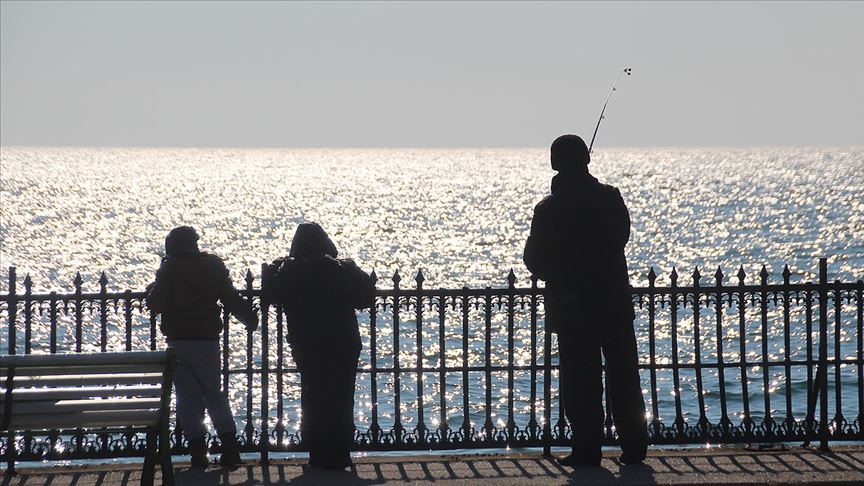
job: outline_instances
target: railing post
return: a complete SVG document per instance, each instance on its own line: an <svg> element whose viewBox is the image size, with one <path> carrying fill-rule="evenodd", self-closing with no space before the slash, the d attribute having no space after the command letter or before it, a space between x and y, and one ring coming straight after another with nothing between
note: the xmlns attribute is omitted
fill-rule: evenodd
<svg viewBox="0 0 864 486"><path fill-rule="evenodd" d="M25 332L25 354L30 354L32 347L32 322L33 312L32 289L32 280L29 274L26 274L24 281L24 306Z"/></svg>
<svg viewBox="0 0 864 486"><path fill-rule="evenodd" d="M75 352L79 354L82 350L83 332L83 312L82 289L83 280L79 271L76 273L73 283L75 290L74 318L75 322ZM82 429L76 428L73 438L74 440L74 450L78 452L83 452L84 438L84 434Z"/></svg>
<svg viewBox="0 0 864 486"><path fill-rule="evenodd" d="M726 366L724 360L723 337L723 283L724 275L719 265L714 275L716 288L715 303L717 350L718 380L719 384L719 393L721 416L719 424L724 438L728 437L731 426L731 422L728 417L725 370Z"/></svg>
<svg viewBox="0 0 864 486"><path fill-rule="evenodd" d="M100 352L107 352L107 296L107 286L108 280L104 270L101 274L98 282L100 287L99 294L99 307L100 329Z"/></svg>
<svg viewBox="0 0 864 486"><path fill-rule="evenodd" d="M75 315L74 317L75 321L75 352L79 354L82 350L83 328L83 321L82 308L83 304L82 299L82 287L83 281L80 272L76 272L73 282L75 289L75 303L74 307Z"/></svg>
<svg viewBox="0 0 864 486"><path fill-rule="evenodd" d="M246 395L246 412L245 437L247 450L252 451L254 444L254 429L252 412L253 408L253 366L254 362L253 357L253 338L252 333L246 330L246 382L247 386ZM251 306L252 293L253 289L252 286L254 278L248 268L245 276L246 290L246 294L250 300ZM262 403L264 398L262 395Z"/></svg>
<svg viewBox="0 0 864 486"><path fill-rule="evenodd" d="M58 307L57 294L55 290L50 293L49 304L49 319L50 323L49 340L49 350L51 354L57 353L57 331Z"/></svg>
<svg viewBox="0 0 864 486"><path fill-rule="evenodd" d="M537 314L538 296L537 279L532 275L530 278L531 284L530 307L530 354L531 372L530 401L531 405L530 410L530 415L528 427L530 440L534 441L539 437L536 412L537 400Z"/></svg>
<svg viewBox="0 0 864 486"><path fill-rule="evenodd" d="M859 434L864 437L864 379L861 378L864 376L864 282L858 279L857 284L856 298L857 310L857 375L859 378L857 383L858 405L858 418Z"/></svg>
<svg viewBox="0 0 864 486"><path fill-rule="evenodd" d="M670 301L671 355L673 378L673 384L675 413L676 417L674 423L678 439L685 437L685 429L687 425L683 416L681 397L680 374L678 340L678 274L674 265L670 277L671 281L670 296ZM683 298L682 305L686 305L686 294L682 294Z"/></svg>
<svg viewBox="0 0 864 486"><path fill-rule="evenodd" d="M261 366L262 370L261 381L262 396L261 401L261 422L260 455L262 464L268 464L269 460L269 367L269 333L268 329L269 317L269 303L264 298L264 293L262 290L259 300L260 311L261 315L260 319L261 341ZM263 288L263 277L267 269L267 263L261 265L262 285ZM249 294L250 304L254 313L253 296Z"/></svg>
<svg viewBox="0 0 864 486"><path fill-rule="evenodd" d="M9 289L8 293L9 297L8 303L9 307L8 314L8 354L13 355L16 353L16 322L17 306L16 283L16 267L9 267Z"/></svg>
<svg viewBox="0 0 864 486"><path fill-rule="evenodd" d="M784 342L784 365L785 385L786 423L788 434L794 430L795 422L792 405L792 384L790 322L790 294L789 290L790 282L790 272L787 263L784 267L783 274L783 302Z"/></svg>
<svg viewBox="0 0 864 486"><path fill-rule="evenodd" d="M696 266L692 275L694 289L692 294L694 337L694 368L696 376L697 394L699 409L699 418L698 425L704 439L707 443L709 438L709 424L706 413L704 390L702 373L701 338L700 322L701 292L700 286L701 274ZM706 292L706 309L707 307L708 295Z"/></svg>
<svg viewBox="0 0 864 486"><path fill-rule="evenodd" d="M507 398L508 408L507 431L507 442L509 446L515 444L514 438L516 427L514 413L514 338L515 302L515 286L516 278L515 274L511 268L507 278L508 284L507 319L508 359L508 391Z"/></svg>
<svg viewBox="0 0 864 486"><path fill-rule="evenodd" d="M745 288L745 283L746 273L741 265L737 274L738 280L738 307L739 329L739 359L743 415L742 423L744 427L744 437L748 442L752 441L753 435L753 424L750 411L749 392L747 369L748 368L747 357L747 335L746 312L746 304L747 294Z"/></svg>
<svg viewBox="0 0 864 486"><path fill-rule="evenodd" d="M491 287L486 286L484 294L484 321L485 325L484 348L485 398L485 420L482 429L485 444L491 444L495 437L497 430L493 423L492 418L492 355L491 351L492 303Z"/></svg>
<svg viewBox="0 0 864 486"><path fill-rule="evenodd" d="M377 302L374 298L370 310L370 381L371 403L371 426L370 428L371 436L370 440L374 447L380 443L380 435L381 431L378 418L378 403L377 390L378 386L377 377L377 371L378 367L377 358ZM371 281L377 292L377 273L373 270L370 276Z"/></svg>
<svg viewBox="0 0 864 486"><path fill-rule="evenodd" d="M775 425L771 410L770 391L771 385L770 380L770 376L768 336L768 280L769 274L765 265L763 264L760 274L760 307L761 329L761 352L763 387L763 396L764 410L763 427L766 433L769 437L773 437L775 433Z"/></svg>
<svg viewBox="0 0 864 486"><path fill-rule="evenodd" d="M655 288L656 274L652 265L647 275L648 281L648 308L649 330L648 334L649 344L649 364L652 410L652 421L653 441L658 442L660 438L660 424L657 382L655 325L656 321L656 299Z"/></svg>
<svg viewBox="0 0 864 486"><path fill-rule="evenodd" d="M820 258L819 263L819 325L820 331L819 354L819 379L822 385L820 389L819 399L820 403L820 414L819 433L820 445L819 449L822 451L829 451L828 442L829 429L828 418L827 352L828 304L827 299L828 295L827 258Z"/></svg>
<svg viewBox="0 0 864 486"><path fill-rule="evenodd" d="M418 443L422 446L426 445L427 428L425 422L424 392L423 381L424 350L423 349L423 283L425 279L422 272L419 268L415 278L416 305L415 310L416 342L416 368L417 366L416 379L417 413L417 427L416 427Z"/></svg>
<svg viewBox="0 0 864 486"><path fill-rule="evenodd" d="M462 349L461 357L462 365L462 401L463 417L461 429L462 429L462 444L468 445L473 437L472 428L470 420L470 395L469 374L468 370L469 364L468 353L469 355L469 344L468 340L469 332L469 304L468 287L463 286L461 296Z"/></svg>
<svg viewBox="0 0 864 486"><path fill-rule="evenodd" d="M551 424L551 383L552 379L551 368L551 335L550 326L548 322L548 314L545 310L546 300L549 295L544 293L544 322L543 381L544 407L543 412L544 416L543 437L543 454L547 457L551 456L552 429Z"/></svg>
<svg viewBox="0 0 864 486"><path fill-rule="evenodd" d="M131 290L125 289L123 297L124 323L124 333L125 351L132 351L132 309Z"/></svg>
<svg viewBox="0 0 864 486"><path fill-rule="evenodd" d="M439 425L438 432L440 435L440 444L448 444L450 440L449 433L449 426L447 416L447 410L446 389L447 381L446 365L447 361L446 344L446 326L445 322L447 301L442 292L438 302L439 338L439 355L438 359L439 363Z"/></svg>
<svg viewBox="0 0 864 486"><path fill-rule="evenodd" d="M394 405L394 422L395 444L400 447L403 443L404 429L401 418L401 373L400 354L401 350L400 335L400 320L399 316L400 298L400 290L399 286L401 279L397 269L392 277L393 287L393 301L392 305L393 319L393 361Z"/></svg>

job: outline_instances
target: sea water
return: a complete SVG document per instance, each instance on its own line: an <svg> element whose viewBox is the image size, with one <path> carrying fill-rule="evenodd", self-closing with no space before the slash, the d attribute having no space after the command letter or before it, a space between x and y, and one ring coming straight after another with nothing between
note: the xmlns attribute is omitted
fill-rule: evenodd
<svg viewBox="0 0 864 486"><path fill-rule="evenodd" d="M71 291L74 274L81 271L85 291L97 291L99 274L106 272L109 290L141 290L151 281L163 253L164 236L174 225L189 224L200 230L202 248L222 256L239 288L248 269L257 279L261 263L286 255L295 228L303 221L317 221L332 235L341 255L378 274L380 288L391 288L393 272L400 271L403 287L413 287L413 275L422 268L425 288L507 286L506 274L513 268L520 287L530 284L521 257L534 205L548 193L551 176L547 149L195 149L1 147L0 162L0 291L8 292L8 267L15 266L19 276L32 275L34 291ZM674 266L682 286L692 282L691 274L698 266L706 286L714 283L713 274L720 266L729 285L737 283L736 271L743 267L749 283L758 283L758 272L764 264L772 282L780 282L784 264L789 266L793 282L816 281L818 257L828 257L831 280L854 281L864 278L864 148L698 148L597 149L589 168L593 175L620 189L633 221L627 252L631 283L643 287L650 267L659 275L656 285L667 285ZM369 376L360 377L357 395L358 428L369 428ZM664 421L671 422L671 374L659 373L658 386ZM472 422L483 423L483 378L472 376ZM658 361L669 360L669 317L657 320ZM448 401L457 427L461 419L459 376L448 377ZM240 416L246 411L244 374L231 379L231 401ZM528 376L516 374L517 417L523 423L527 410ZM381 378L382 424L392 419L392 379ZM297 418L297 382L292 377L282 392L287 416ZM690 418L695 408L694 377L684 372L682 400ZM843 326L844 355L855 356L856 325L851 317ZM241 333L230 340L233 366L243 367L246 341ZM782 327L771 326L772 360L782 355ZM782 368L772 370L772 393L778 393L774 403L782 409ZM416 350L408 336L399 355L407 367L415 362ZM506 332L493 333L493 355L506 357ZM424 339L432 366L438 350L435 328ZM365 348L360 367L368 365L368 316L360 315ZM804 341L800 312L793 315L793 345ZM760 340L757 314L746 331L756 351ZM709 415L717 418L716 386L707 388ZM499 426L507 414L496 387L495 418ZM405 425L411 428L416 398L405 400ZM647 346L647 327L642 316L636 322L641 347ZM430 403L437 403L434 375L425 389ZM844 366L845 381L861 381L853 366ZM737 321L728 319L730 343L736 345ZM409 398L417 382L403 378L403 394ZM682 349L693 345L684 328L680 335ZM855 397L843 403L853 415L858 413ZM521 346L515 358L524 365L527 347ZM458 323L448 330L448 340L461 333ZM255 378L254 404L260 403L260 386ZM800 394L803 378L797 373L795 385ZM528 339L524 325L516 342ZM748 379L762 377L757 366ZM117 337L108 346L122 346ZM647 373L642 376L648 397Z"/></svg>

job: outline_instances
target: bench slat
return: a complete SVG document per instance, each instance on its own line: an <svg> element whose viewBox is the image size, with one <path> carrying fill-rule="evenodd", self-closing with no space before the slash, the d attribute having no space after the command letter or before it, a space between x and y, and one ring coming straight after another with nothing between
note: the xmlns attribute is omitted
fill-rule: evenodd
<svg viewBox="0 0 864 486"><path fill-rule="evenodd" d="M18 401L38 401L72 399L123 397L133 396L138 397L161 397L162 390L161 386L127 386L105 387L90 387L30 389L20 390L13 389L12 394L13 404ZM5 390L0 388L0 404L5 400Z"/></svg>
<svg viewBox="0 0 864 486"><path fill-rule="evenodd" d="M79 374L134 373L162 373L165 368L165 364L153 363L144 363L140 364L97 365L90 365L74 366L70 365L58 366L36 367L17 367L15 370L15 376L33 376L56 375ZM0 367L0 378L6 378L8 368Z"/></svg>
<svg viewBox="0 0 864 486"><path fill-rule="evenodd" d="M22 415L64 413L95 411L159 409L162 401L158 398L125 398L123 399L89 400L88 399L76 400L17 402L13 402L11 415Z"/></svg>
<svg viewBox="0 0 864 486"><path fill-rule="evenodd" d="M166 363L167 353L158 351L140 351L138 352L120 352L48 354L12 355L0 355L0 367L4 368L13 366L17 368L30 367L59 366L102 365L116 365Z"/></svg>
<svg viewBox="0 0 864 486"><path fill-rule="evenodd" d="M145 410L103 411L93 411L62 413L56 413L48 415L15 415L11 417L9 429L14 430L45 430L65 427L74 428L97 428L123 425L149 427L158 425L160 416L159 410L146 409Z"/></svg>
<svg viewBox="0 0 864 486"><path fill-rule="evenodd" d="M13 389L20 389L32 387L51 387L55 388L59 387L78 386L106 386L125 385L148 384L161 384L162 380L162 373L142 373L140 374L112 374L40 376L14 377L13 385Z"/></svg>

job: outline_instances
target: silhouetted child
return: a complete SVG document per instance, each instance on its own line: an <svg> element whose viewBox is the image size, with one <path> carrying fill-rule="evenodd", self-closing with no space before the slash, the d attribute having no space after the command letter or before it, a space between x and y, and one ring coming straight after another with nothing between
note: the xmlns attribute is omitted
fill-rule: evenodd
<svg viewBox="0 0 864 486"><path fill-rule="evenodd" d="M220 378L221 374L219 337L222 330L221 310L217 302L221 301L226 310L242 321L250 332L256 330L258 323L257 314L233 286L227 268L219 257L199 250L197 243L199 236L192 227L182 226L170 231L165 240L165 256L157 272L155 282L149 285L146 300L148 307L162 316L160 329L165 336L169 347L174 348L178 361L174 381L177 400L176 408L178 420L188 441L192 457L192 467L206 468L208 463L204 414L206 409L218 433L222 446L221 465L231 467L241 464L234 420L228 401L220 391Z"/></svg>
<svg viewBox="0 0 864 486"><path fill-rule="evenodd" d="M337 258L336 247L323 229L317 223L303 223L296 230L288 257L275 261L265 287L265 294L272 302L284 305L288 334L294 360L301 374L302 442L309 452L311 465L331 469L341 469L351 465L350 453L354 440L353 414L355 381L361 343L355 310L373 306L375 289L370 277L350 260Z"/></svg>

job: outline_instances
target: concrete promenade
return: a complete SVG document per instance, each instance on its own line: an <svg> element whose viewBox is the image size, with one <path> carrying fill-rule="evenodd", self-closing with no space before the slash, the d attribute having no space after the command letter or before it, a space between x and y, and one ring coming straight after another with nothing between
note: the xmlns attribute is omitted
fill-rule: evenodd
<svg viewBox="0 0 864 486"><path fill-rule="evenodd" d="M177 485L276 485L287 484L310 485L393 485L416 484L455 485L534 485L593 484L605 485L670 484L714 484L735 485L760 484L864 484L864 446L835 446L831 453L820 453L812 448L792 448L776 451L756 451L726 448L671 450L651 450L645 465L623 467L611 451L604 458L601 468L568 469L538 454L393 456L372 456L356 458L353 471L329 472L309 468L301 459L272 460L267 467L255 462L234 471L214 467L203 472L190 470L187 462L175 462ZM140 463L123 464L22 468L17 475L0 475L0 486L89 486L138 485L140 480ZM157 484L162 483L157 472Z"/></svg>

